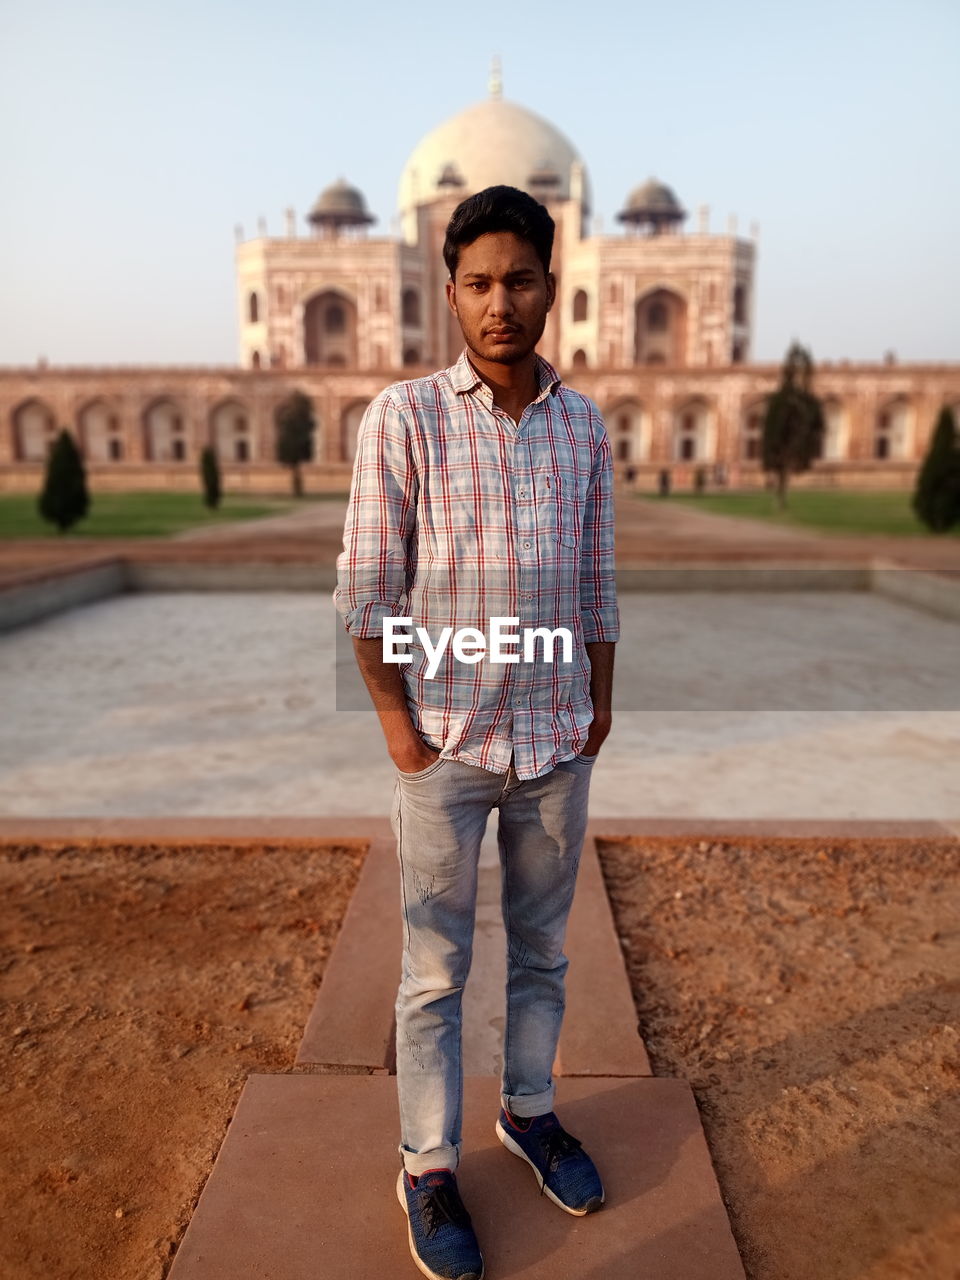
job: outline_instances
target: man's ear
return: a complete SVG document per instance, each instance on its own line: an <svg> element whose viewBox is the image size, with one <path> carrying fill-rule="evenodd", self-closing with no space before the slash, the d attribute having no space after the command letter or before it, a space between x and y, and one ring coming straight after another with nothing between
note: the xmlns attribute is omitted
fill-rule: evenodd
<svg viewBox="0 0 960 1280"><path fill-rule="evenodd" d="M547 308L548 312L552 308L556 295L556 279L553 272L546 272L547 298Z"/></svg>
<svg viewBox="0 0 960 1280"><path fill-rule="evenodd" d="M447 303L450 310L454 315L458 317L458 313L456 305L455 294L455 285L453 279L448 279L445 286Z"/></svg>

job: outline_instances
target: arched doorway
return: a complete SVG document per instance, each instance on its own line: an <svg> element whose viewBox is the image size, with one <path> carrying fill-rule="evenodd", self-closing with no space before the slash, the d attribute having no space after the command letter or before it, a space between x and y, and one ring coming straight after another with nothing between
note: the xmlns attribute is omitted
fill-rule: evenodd
<svg viewBox="0 0 960 1280"><path fill-rule="evenodd" d="M185 462L190 460L190 456L182 409L170 399L162 399L152 403L145 411L143 417L143 443L145 460L161 462Z"/></svg>
<svg viewBox="0 0 960 1280"><path fill-rule="evenodd" d="M649 418L640 402L631 399L619 402L604 414L614 462L626 466L649 460L650 455Z"/></svg>
<svg viewBox="0 0 960 1280"><path fill-rule="evenodd" d="M877 460L892 460L912 457L913 413L911 403L904 397L897 397L882 406L878 412L874 430L873 455Z"/></svg>
<svg viewBox="0 0 960 1280"><path fill-rule="evenodd" d="M310 297L304 309L304 347L306 364L347 367L355 367L357 363L357 309L352 299L335 290L327 290Z"/></svg>
<svg viewBox="0 0 960 1280"><path fill-rule="evenodd" d="M681 406L676 412L674 432L674 453L676 461L691 462L701 462L708 461L711 453L711 429L710 410L708 405L704 400L694 399Z"/></svg>
<svg viewBox="0 0 960 1280"><path fill-rule="evenodd" d="M660 364L678 366L686 364L687 305L683 298L673 291L661 288L641 296L635 303L635 343L634 360L637 365Z"/></svg>
<svg viewBox="0 0 960 1280"><path fill-rule="evenodd" d="M53 410L41 400L31 399L15 409L13 415L13 431L14 457L16 461L35 462L44 462L56 436L56 420Z"/></svg>
<svg viewBox="0 0 960 1280"><path fill-rule="evenodd" d="M100 399L87 403L78 413L78 431L84 457L92 462L121 461L124 455L124 441L118 416L105 400Z"/></svg>
<svg viewBox="0 0 960 1280"><path fill-rule="evenodd" d="M210 438L218 459L223 463L244 463L252 461L254 452L249 416L243 406L236 399L220 402L210 413Z"/></svg>
<svg viewBox="0 0 960 1280"><path fill-rule="evenodd" d="M762 447L763 429L767 408L767 398L761 398L748 403L743 412L741 422L741 439L740 456L743 461L762 463Z"/></svg>

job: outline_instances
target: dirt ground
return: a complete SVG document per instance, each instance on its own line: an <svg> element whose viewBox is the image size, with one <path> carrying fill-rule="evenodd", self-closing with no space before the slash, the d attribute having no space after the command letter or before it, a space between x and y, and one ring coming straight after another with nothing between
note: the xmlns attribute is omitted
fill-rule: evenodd
<svg viewBox="0 0 960 1280"><path fill-rule="evenodd" d="M750 1280L956 1280L960 1275L960 843L953 841L691 841L635 838L601 845L602 865L630 975L640 1026L655 1074L686 1077L694 1091L738 1246Z"/></svg>
<svg viewBox="0 0 960 1280"><path fill-rule="evenodd" d="M650 838L602 843L601 858L626 956L642 1030L655 1073L684 1076L693 1089L749 1280L953 1280L960 1276L960 845L955 841L682 841ZM249 1071L291 1071L299 1040L362 861L362 847L193 845L152 847L67 843L0 848L0 889L4 1118L0 1138L3 1280L161 1280L190 1219Z"/></svg>
<svg viewBox="0 0 960 1280"><path fill-rule="evenodd" d="M207 1178L248 1073L289 1071L362 861L363 847L296 845L143 847L53 844L0 848L0 966L3 994L0 1057L6 1096L0 1142L1 1275L10 1280L157 1280L165 1274Z"/></svg>

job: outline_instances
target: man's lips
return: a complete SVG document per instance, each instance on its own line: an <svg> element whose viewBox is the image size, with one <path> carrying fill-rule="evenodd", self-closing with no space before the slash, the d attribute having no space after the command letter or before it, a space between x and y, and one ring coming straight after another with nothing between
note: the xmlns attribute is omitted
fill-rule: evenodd
<svg viewBox="0 0 960 1280"><path fill-rule="evenodd" d="M520 331L516 328L512 327L487 330L486 336L494 338L503 338L512 336Z"/></svg>

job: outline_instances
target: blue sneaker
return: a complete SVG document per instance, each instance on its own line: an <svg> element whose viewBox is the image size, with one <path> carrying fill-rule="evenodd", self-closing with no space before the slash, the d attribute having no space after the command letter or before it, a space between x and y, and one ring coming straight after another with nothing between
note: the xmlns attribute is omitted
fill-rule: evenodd
<svg viewBox="0 0 960 1280"><path fill-rule="evenodd" d="M599 1210L604 1200L604 1190L594 1163L582 1149L581 1142L564 1130L553 1111L530 1119L514 1117L502 1107L496 1127L497 1136L507 1149L530 1164L536 1175L541 1191L568 1213L580 1216Z"/></svg>
<svg viewBox="0 0 960 1280"><path fill-rule="evenodd" d="M460 1198L454 1173L447 1168L427 1171L415 1178L401 1170L397 1184L398 1199L408 1218L408 1234L410 1251L420 1271L432 1280L481 1280L484 1264L470 1218Z"/></svg>

